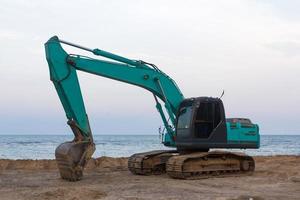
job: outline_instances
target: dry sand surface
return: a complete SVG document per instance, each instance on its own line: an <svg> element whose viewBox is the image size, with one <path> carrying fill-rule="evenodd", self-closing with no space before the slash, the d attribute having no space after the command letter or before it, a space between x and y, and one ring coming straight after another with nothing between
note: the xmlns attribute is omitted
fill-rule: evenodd
<svg viewBox="0 0 300 200"><path fill-rule="evenodd" d="M127 162L127 158L117 158L101 157L90 161L82 181L76 182L68 182L60 179L54 160L0 160L0 199L5 200L9 199L14 200L26 199L30 200L55 199L77 200L96 199L126 199L130 200L145 199L213 199L223 200L234 199L238 200L247 199L257 200L266 199L300 199L300 156L271 156L267 157L255 157L256 163L256 170L253 176L236 177L216 178L197 180L177 180L169 178L167 175L145 176L136 176L131 174L126 168Z"/></svg>

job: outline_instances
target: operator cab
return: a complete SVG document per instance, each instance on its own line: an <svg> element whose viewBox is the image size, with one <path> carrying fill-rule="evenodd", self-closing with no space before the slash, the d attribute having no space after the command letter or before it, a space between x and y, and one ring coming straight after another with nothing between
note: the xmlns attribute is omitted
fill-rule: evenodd
<svg viewBox="0 0 300 200"><path fill-rule="evenodd" d="M176 142L178 149L183 150L197 150L197 151L220 146L224 147L223 145L227 143L227 139L226 124L224 107L221 99L217 98L207 97L200 97L196 98L192 98L186 99L180 104L179 110L177 115L176 136Z"/></svg>

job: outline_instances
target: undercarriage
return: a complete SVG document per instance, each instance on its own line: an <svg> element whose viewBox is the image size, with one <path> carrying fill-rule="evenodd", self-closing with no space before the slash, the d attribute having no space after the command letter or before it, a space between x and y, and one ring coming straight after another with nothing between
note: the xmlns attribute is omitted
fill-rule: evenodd
<svg viewBox="0 0 300 200"><path fill-rule="evenodd" d="M242 175L251 175L255 168L255 163L252 157L242 153L235 153L223 151L198 152L181 154L176 151L166 151L162 150L160 151L153 151L135 154L130 157L128 161L128 168L133 174L142 175L146 175L167 173L170 177L180 179L197 179L214 177L218 177Z"/></svg>

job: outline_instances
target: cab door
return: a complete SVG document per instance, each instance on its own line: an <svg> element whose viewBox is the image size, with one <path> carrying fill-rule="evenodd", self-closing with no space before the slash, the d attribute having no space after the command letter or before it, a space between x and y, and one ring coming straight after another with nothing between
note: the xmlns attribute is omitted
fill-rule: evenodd
<svg viewBox="0 0 300 200"><path fill-rule="evenodd" d="M220 106L219 102L213 101L208 101L206 102L201 102L196 112L194 123L194 134L196 138L201 138L206 139L204 138L209 138L212 133L218 126L221 122L221 117Z"/></svg>

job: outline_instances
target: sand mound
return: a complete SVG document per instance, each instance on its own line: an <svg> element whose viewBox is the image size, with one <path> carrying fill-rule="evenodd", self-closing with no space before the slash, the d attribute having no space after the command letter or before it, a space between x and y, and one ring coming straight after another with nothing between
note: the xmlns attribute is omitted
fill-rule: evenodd
<svg viewBox="0 0 300 200"><path fill-rule="evenodd" d="M0 159L0 170L57 170L57 165L55 160L18 160ZM94 158L89 161L87 166L86 167L87 170L102 169L109 169L113 170L118 169L122 169L127 168L127 158L118 158L104 157L100 157L98 158Z"/></svg>

